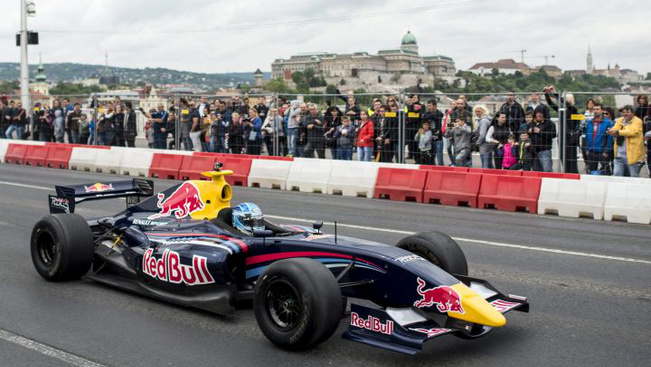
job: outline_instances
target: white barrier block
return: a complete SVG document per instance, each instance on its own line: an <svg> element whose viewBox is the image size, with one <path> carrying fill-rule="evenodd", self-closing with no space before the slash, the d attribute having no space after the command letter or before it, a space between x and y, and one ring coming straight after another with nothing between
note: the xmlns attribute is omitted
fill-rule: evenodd
<svg viewBox="0 0 651 367"><path fill-rule="evenodd" d="M332 162L332 167L328 181L327 188L327 193L331 195L356 196L371 198L373 197L373 190L375 185L380 164L373 162L345 161L341 160L336 160Z"/></svg>
<svg viewBox="0 0 651 367"><path fill-rule="evenodd" d="M11 140L4 139L0 139L0 163L4 163L4 157L8 148L10 141Z"/></svg>
<svg viewBox="0 0 651 367"><path fill-rule="evenodd" d="M610 183L626 183L651 184L651 179L645 178L637 178L629 177L613 176L591 175L581 175L581 181L596 181Z"/></svg>
<svg viewBox="0 0 651 367"><path fill-rule="evenodd" d="M276 189L285 190L287 177L289 173L292 161L273 160L265 159L253 159L248 178L248 187L257 187L271 189Z"/></svg>
<svg viewBox="0 0 651 367"><path fill-rule="evenodd" d="M121 161L119 171L120 174L138 177L148 177L150 168L153 158L154 153L158 152L159 150L139 148L127 148L124 152Z"/></svg>
<svg viewBox="0 0 651 367"><path fill-rule="evenodd" d="M582 217L591 216L594 220L599 220L603 219L605 203L608 185L606 182L549 178L542 178L541 189L538 204L538 214L557 214L564 217Z"/></svg>
<svg viewBox="0 0 651 367"><path fill-rule="evenodd" d="M625 220L630 223L647 224L651 224L651 187L645 184L608 183L608 192L605 203L604 220Z"/></svg>
<svg viewBox="0 0 651 367"><path fill-rule="evenodd" d="M119 147L111 147L111 149L99 149L96 154L94 167L96 172L116 174L120 172L120 168L124 153L127 148Z"/></svg>
<svg viewBox="0 0 651 367"><path fill-rule="evenodd" d="M73 147L69 162L69 169L74 170L85 171L89 171L94 172L95 159L97 154L97 151L102 149L77 147Z"/></svg>
<svg viewBox="0 0 651 367"><path fill-rule="evenodd" d="M287 178L286 185L286 190L297 190L303 192L316 193L327 193L327 185L332 166L332 160L326 159L295 158L291 165Z"/></svg>

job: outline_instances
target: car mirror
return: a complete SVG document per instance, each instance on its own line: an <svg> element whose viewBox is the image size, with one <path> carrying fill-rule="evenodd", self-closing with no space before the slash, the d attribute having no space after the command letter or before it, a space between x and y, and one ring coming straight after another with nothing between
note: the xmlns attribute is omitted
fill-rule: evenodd
<svg viewBox="0 0 651 367"><path fill-rule="evenodd" d="M313 229L317 230L318 233L320 230L323 226L323 221L321 220L316 220L318 221L314 221L313 225Z"/></svg>
<svg viewBox="0 0 651 367"><path fill-rule="evenodd" d="M257 229L253 231L253 236L263 238L270 237L274 236L274 232L272 230L262 229Z"/></svg>

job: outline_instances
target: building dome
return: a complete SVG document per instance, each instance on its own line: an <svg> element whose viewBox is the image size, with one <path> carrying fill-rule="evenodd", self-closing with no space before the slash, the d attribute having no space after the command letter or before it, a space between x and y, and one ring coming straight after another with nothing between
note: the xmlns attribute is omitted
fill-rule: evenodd
<svg viewBox="0 0 651 367"><path fill-rule="evenodd" d="M411 44L416 45L417 43L415 36L409 31L403 36L401 44L403 45L407 45Z"/></svg>

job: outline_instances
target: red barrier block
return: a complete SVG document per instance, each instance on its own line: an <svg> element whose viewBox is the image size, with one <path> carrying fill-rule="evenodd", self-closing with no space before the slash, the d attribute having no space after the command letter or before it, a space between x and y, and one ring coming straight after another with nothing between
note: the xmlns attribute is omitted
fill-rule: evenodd
<svg viewBox="0 0 651 367"><path fill-rule="evenodd" d="M20 164L24 164L24 159L30 146L31 145L18 144L10 143L7 149L4 159L6 163Z"/></svg>
<svg viewBox="0 0 651 367"><path fill-rule="evenodd" d="M27 150L24 160L25 165L41 167L46 167L46 161L50 147L45 145L30 145Z"/></svg>
<svg viewBox="0 0 651 367"><path fill-rule="evenodd" d="M553 172L548 172L528 171L522 171L522 176L527 177L551 178L569 179L578 180L580 179L580 175L578 174L559 173Z"/></svg>
<svg viewBox="0 0 651 367"><path fill-rule="evenodd" d="M425 165L421 165L420 168L421 169L436 171L455 172L468 172L470 168L466 167L461 167L441 166Z"/></svg>
<svg viewBox="0 0 651 367"><path fill-rule="evenodd" d="M257 159L271 160L286 161L293 161L293 157L275 156L265 156L259 155Z"/></svg>
<svg viewBox="0 0 651 367"><path fill-rule="evenodd" d="M478 200L478 208L494 208L498 210L515 212L516 211L527 211L530 213L537 213L537 205L539 197L542 178L530 177L499 175L483 175Z"/></svg>
<svg viewBox="0 0 651 367"><path fill-rule="evenodd" d="M478 196L482 179L482 174L476 174L459 172L429 171L423 193L423 202L454 206L467 206L475 208L477 207Z"/></svg>
<svg viewBox="0 0 651 367"><path fill-rule="evenodd" d="M71 156L73 147L74 145L70 144L66 144L46 143L46 146L49 148L48 153L46 160L46 166L52 168L65 169L69 168L68 164Z"/></svg>
<svg viewBox="0 0 651 367"><path fill-rule="evenodd" d="M194 155L192 156L183 156L182 164L179 173L179 178L183 180L210 180L210 178L205 176L201 175L201 172L213 171L215 163L218 159L218 158L211 156L200 156Z"/></svg>
<svg viewBox="0 0 651 367"><path fill-rule="evenodd" d="M223 166L222 170L232 170L234 174L225 176L228 183L233 186L248 186L248 177L250 170L252 162L251 156L239 155L228 155L222 160Z"/></svg>
<svg viewBox="0 0 651 367"><path fill-rule="evenodd" d="M183 160L184 156L180 155L170 154L165 154L155 153L153 157L149 172L150 177L165 179L179 179L179 171L182 165Z"/></svg>
<svg viewBox="0 0 651 367"><path fill-rule="evenodd" d="M380 167L378 173L374 190L374 198L382 198L399 201L408 201L423 202L423 191L429 170L403 169Z"/></svg>
<svg viewBox="0 0 651 367"><path fill-rule="evenodd" d="M195 152L194 151L193 156L195 156L212 157L219 158L227 156L227 154L223 153L202 152Z"/></svg>
<svg viewBox="0 0 651 367"><path fill-rule="evenodd" d="M472 173L485 174L500 175L521 176L522 176L522 171L517 170L513 170L491 169L472 169L472 168L467 172Z"/></svg>

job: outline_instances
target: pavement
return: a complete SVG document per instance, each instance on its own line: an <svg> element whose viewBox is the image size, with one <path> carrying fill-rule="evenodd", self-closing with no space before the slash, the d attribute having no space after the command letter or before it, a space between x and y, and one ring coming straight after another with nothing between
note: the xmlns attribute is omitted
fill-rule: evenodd
<svg viewBox="0 0 651 367"><path fill-rule="evenodd" d="M344 319L334 337L312 350L293 354L273 347L260 332L250 307L242 307L234 317L227 318L134 295L84 280L51 284L40 277L31 265L29 238L33 224L48 212L46 197L55 184L109 182L118 176L0 164L0 366L227 366L393 366L404 364L411 366L644 366L651 361L651 226L472 209L249 188L234 187L234 203L249 201L257 203L274 222L308 224L315 219L325 220L325 233L333 230L331 222L338 221L338 233L392 244L413 231L442 230L457 240L467 256L471 275L486 279L504 292L530 297L531 313L507 313L507 325L480 339L467 341L446 335L426 343L422 354L407 356L343 340L339 337L348 325ZM83 216L111 215L124 208L124 200L86 202L77 209ZM171 186L174 181L154 180L158 190Z"/></svg>

